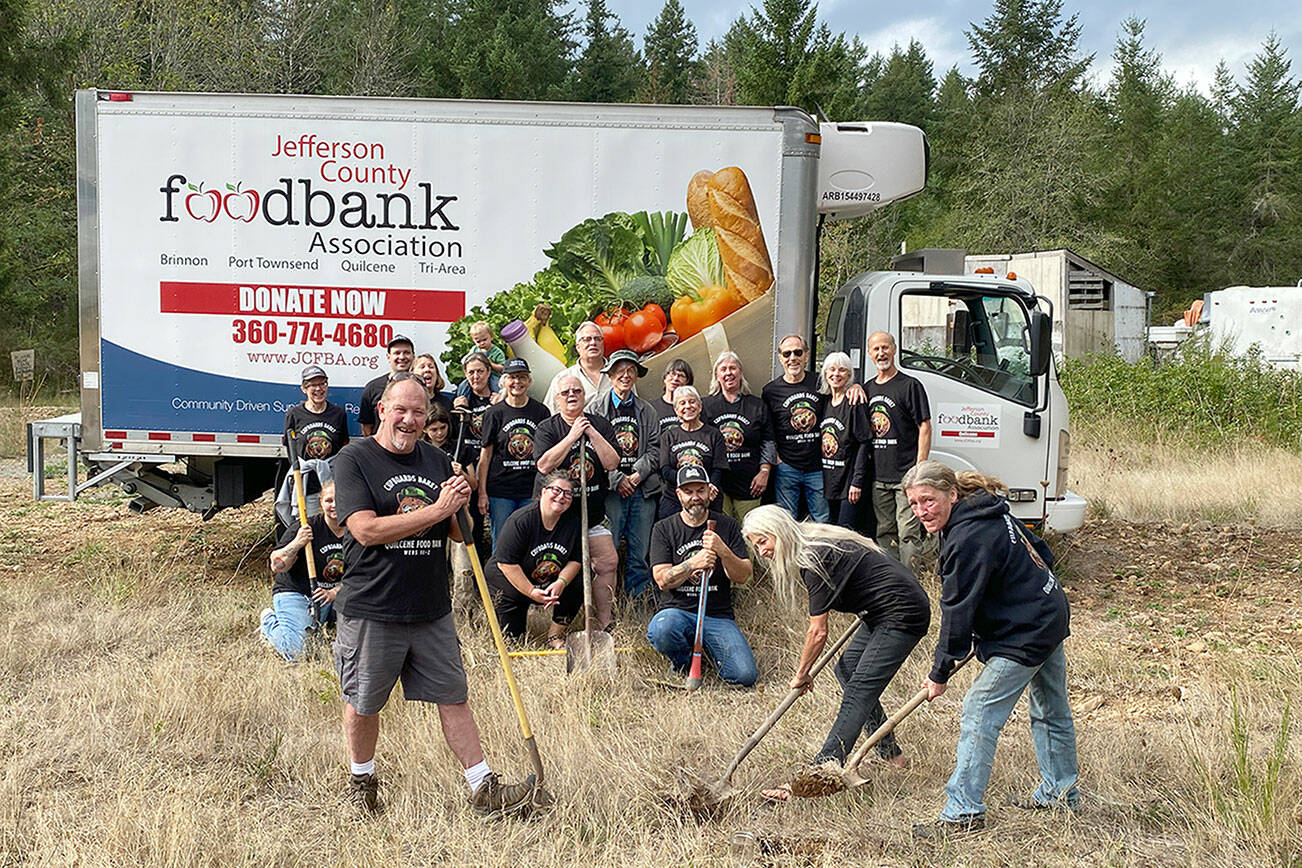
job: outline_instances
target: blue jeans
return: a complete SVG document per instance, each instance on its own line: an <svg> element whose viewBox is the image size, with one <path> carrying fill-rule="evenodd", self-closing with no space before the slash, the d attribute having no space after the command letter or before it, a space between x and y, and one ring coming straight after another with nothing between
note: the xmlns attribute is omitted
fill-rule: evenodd
<svg viewBox="0 0 1302 868"><path fill-rule="evenodd" d="M702 641L704 653L713 664L722 680L731 684L748 687L754 684L759 676L753 653L735 621L728 618L705 616ZM675 669L685 674L690 666L695 639L696 613L676 608L664 608L652 617L647 629L647 639L656 650L668 657Z"/></svg>
<svg viewBox="0 0 1302 868"><path fill-rule="evenodd" d="M1078 774L1074 727L1068 702L1065 652L1061 644L1041 665L1029 668L1004 657L990 657L964 698L955 770L946 787L948 800L939 817L944 820L957 821L986 814L986 806L983 800L990 776L998 736L1024 690L1029 686L1028 705L1030 726L1041 782L1032 797L1038 804L1076 807L1078 800L1077 782Z"/></svg>
<svg viewBox="0 0 1302 868"><path fill-rule="evenodd" d="M627 498L622 498L615 490L608 493L605 508L614 542L617 549L622 535L627 541L627 557L624 584L625 591L630 598L637 596L650 584L652 577L647 559L651 532L656 516L657 498L644 498L640 489Z"/></svg>
<svg viewBox="0 0 1302 868"><path fill-rule="evenodd" d="M298 660L304 653L307 634L311 626L310 603L308 597L291 590L273 594L272 610L263 617L260 627L262 634L278 653L290 661ZM321 622L326 620L331 608L330 604L324 604L321 610Z"/></svg>
<svg viewBox="0 0 1302 868"><path fill-rule="evenodd" d="M803 472L785 463L778 463L776 469L776 501L794 517L797 517L802 493L809 516L814 521L825 523L829 521L830 514L828 505L824 495L824 483L822 470Z"/></svg>
<svg viewBox="0 0 1302 868"><path fill-rule="evenodd" d="M494 552L496 548L496 542L500 531L511 514L531 502L530 498L519 499L489 496L489 512L491 545ZM487 556L483 556L482 560L487 561Z"/></svg>
<svg viewBox="0 0 1302 868"><path fill-rule="evenodd" d="M886 719L879 697L923 636L902 631L885 624L873 628L863 623L848 644L833 670L842 689L842 701L835 721L823 746L814 760L815 765L830 759L843 764L861 732L870 736ZM892 732L876 745L877 753L886 760L902 754Z"/></svg>

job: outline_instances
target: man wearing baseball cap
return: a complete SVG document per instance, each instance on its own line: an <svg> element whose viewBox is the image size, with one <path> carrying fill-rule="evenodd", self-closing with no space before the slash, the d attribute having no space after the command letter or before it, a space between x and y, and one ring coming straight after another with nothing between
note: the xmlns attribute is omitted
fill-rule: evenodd
<svg viewBox="0 0 1302 868"><path fill-rule="evenodd" d="M328 460L333 458L349 441L346 413L342 407L327 401L328 379L326 372L319 366L309 365L301 372L301 390L305 397L304 401L289 408L285 417L285 446L290 451L290 432L294 433L295 441L290 453L291 460L296 456L308 459Z"/></svg>
<svg viewBox="0 0 1302 868"><path fill-rule="evenodd" d="M597 397L590 406L591 411L609 420L615 433L614 445L619 458L619 466L610 473L611 489L606 496L606 512L616 548L623 537L627 545L627 563L623 586L630 598L637 598L651 583L651 574L647 559L649 542L662 482L659 472L659 425L655 408L635 393L637 380L648 373L632 350L618 350L611 355L602 371L611 380L611 390Z"/></svg>
<svg viewBox="0 0 1302 868"><path fill-rule="evenodd" d="M745 584L753 572L739 524L732 518L708 508L716 493L703 467L686 464L676 475L676 494L682 510L656 523L652 531L650 553L653 575L661 594L661 608L651 619L646 635L651 644L670 660L674 672L686 675L693 651L699 598L703 588L707 594L703 628L703 648L724 683L739 686L752 686L759 677L754 656L734 617L731 584Z"/></svg>
<svg viewBox="0 0 1302 868"><path fill-rule="evenodd" d="M364 436L372 436L377 425L376 406L385 388L393 377L398 374L411 372L415 360L414 345L409 337L396 334L387 345L387 358L391 371L373 379L366 384L361 396L358 420Z"/></svg>

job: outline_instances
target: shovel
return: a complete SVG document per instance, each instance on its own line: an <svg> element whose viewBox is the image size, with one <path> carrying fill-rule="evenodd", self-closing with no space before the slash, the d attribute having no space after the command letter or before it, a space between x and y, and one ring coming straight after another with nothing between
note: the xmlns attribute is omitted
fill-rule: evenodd
<svg viewBox="0 0 1302 868"><path fill-rule="evenodd" d="M684 689L689 692L693 692L699 689L702 683L703 631L705 614L707 607L708 585L708 578L712 570L697 571L696 577L698 581L698 607L693 650L689 671L684 684ZM713 532L716 528L716 520L707 520L707 530Z"/></svg>
<svg viewBox="0 0 1302 868"><path fill-rule="evenodd" d="M581 527L581 554L584 607L584 630L566 636L566 668L567 674L576 670L595 668L613 675L616 670L616 660L613 637L602 630L594 630L595 604L593 598L593 592L588 535L589 523L587 496L587 436L580 437L579 448L580 484L579 488Z"/></svg>
<svg viewBox="0 0 1302 868"><path fill-rule="evenodd" d="M802 687L791 690L777 707L751 736L734 758L721 779L712 782L701 779L684 770L689 789L688 802L696 810L710 811L740 792L731 782L732 776L743 761L784 714L808 688ZM838 654L854 635L862 624L862 620L856 616L844 633L820 656L810 669L809 676L811 680L818 675L830 660Z"/></svg>
<svg viewBox="0 0 1302 868"><path fill-rule="evenodd" d="M308 574L310 593L309 597L310 631L314 635L319 635L321 630L321 605L315 598L318 580L314 550L310 541L304 550L306 570ZM306 527L308 522L306 501L301 468L297 447L297 431L289 430L290 456L293 463L294 488L300 523L300 527Z"/></svg>
<svg viewBox="0 0 1302 868"><path fill-rule="evenodd" d="M531 807L540 808L549 806L555 800L542 786L544 779L544 769L513 671L508 652L479 557L473 539L473 528L468 510L464 507L457 512L457 522L466 545L469 558L496 648L512 699L525 743L534 771L534 788L531 798Z"/></svg>

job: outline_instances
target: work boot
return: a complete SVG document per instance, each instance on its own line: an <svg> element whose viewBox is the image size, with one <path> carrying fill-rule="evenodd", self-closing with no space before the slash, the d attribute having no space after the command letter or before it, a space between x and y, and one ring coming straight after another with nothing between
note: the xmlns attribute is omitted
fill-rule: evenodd
<svg viewBox="0 0 1302 868"><path fill-rule="evenodd" d="M471 807L479 814L507 813L521 808L529 804L532 795L537 787L536 776L531 774L523 781L513 784L504 784L496 774L490 772L470 797Z"/></svg>
<svg viewBox="0 0 1302 868"><path fill-rule="evenodd" d="M983 816L971 815L957 820L949 820L939 819L933 822L915 825L912 830L913 840L922 841L940 841L963 836L983 830L985 821Z"/></svg>
<svg viewBox="0 0 1302 868"><path fill-rule="evenodd" d="M362 775L353 774L350 779L349 790L349 797L361 815L365 816L377 814L379 810L378 787L378 780L374 773Z"/></svg>
<svg viewBox="0 0 1302 868"><path fill-rule="evenodd" d="M1024 810L1037 811L1074 811L1076 807L1064 800L1050 803L1042 803L1029 796L1022 795L1015 792L1008 792L1003 801L1004 806L1013 807Z"/></svg>

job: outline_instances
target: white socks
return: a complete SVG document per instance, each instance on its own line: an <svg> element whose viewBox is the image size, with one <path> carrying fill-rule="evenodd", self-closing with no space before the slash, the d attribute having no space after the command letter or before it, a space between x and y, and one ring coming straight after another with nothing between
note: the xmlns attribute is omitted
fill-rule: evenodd
<svg viewBox="0 0 1302 868"><path fill-rule="evenodd" d="M374 757L373 759L364 763L350 762L351 771L354 776L366 776L374 773L375 763Z"/></svg>
<svg viewBox="0 0 1302 868"><path fill-rule="evenodd" d="M464 770L465 778L472 794L476 791L485 778L491 773L491 769L486 761L481 762Z"/></svg>

